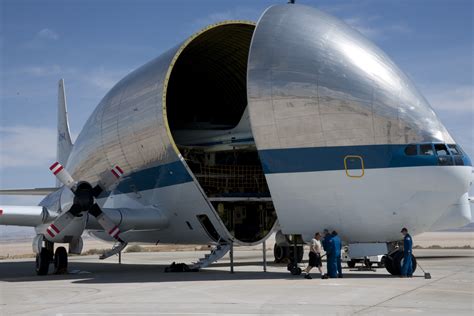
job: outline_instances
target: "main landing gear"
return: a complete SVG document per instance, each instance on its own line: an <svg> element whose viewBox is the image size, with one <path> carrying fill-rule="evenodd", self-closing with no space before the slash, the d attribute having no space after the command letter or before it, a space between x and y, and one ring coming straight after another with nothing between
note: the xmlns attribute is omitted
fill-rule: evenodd
<svg viewBox="0 0 474 316"><path fill-rule="evenodd" d="M296 240L296 246L293 240L290 239L290 235L285 235L280 231L278 231L275 238L276 240L273 251L274 255L274 263L287 263L292 262L295 258L296 253L296 260L299 264L302 262L304 254L304 244L302 241L301 237L299 237L299 240Z"/></svg>
<svg viewBox="0 0 474 316"><path fill-rule="evenodd" d="M67 273L68 261L68 253L64 247L58 247L53 256L54 243L45 241L45 247L42 247L40 252L36 256L36 271L37 275L47 275L49 271L49 267L51 263L54 263L54 274L62 274Z"/></svg>
<svg viewBox="0 0 474 316"><path fill-rule="evenodd" d="M396 251L391 253L391 254L386 255L384 263L385 263L385 267L387 271L391 274L395 276L397 276L401 275L401 268L403 264L404 259L403 252L402 250L396 250ZM412 265L413 273L414 273L417 267L417 263L416 258L412 253Z"/></svg>
<svg viewBox="0 0 474 316"><path fill-rule="evenodd" d="M303 246L304 244L301 236L296 235L292 235L292 239L288 241L292 244L288 246L279 246L275 244L274 252L275 256L275 262L281 262L284 260L288 262L287 269L292 275L301 275L302 269L298 265L298 263L301 263L303 258ZM283 248L285 256L279 261L277 261L277 257L275 251L276 247Z"/></svg>

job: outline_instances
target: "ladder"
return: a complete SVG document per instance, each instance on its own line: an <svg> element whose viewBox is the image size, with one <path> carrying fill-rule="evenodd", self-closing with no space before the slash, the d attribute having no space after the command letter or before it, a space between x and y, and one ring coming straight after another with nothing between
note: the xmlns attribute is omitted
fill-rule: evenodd
<svg viewBox="0 0 474 316"><path fill-rule="evenodd" d="M210 253L205 255L203 258L201 258L196 262L191 265L191 268L198 269L205 268L209 266L223 257L230 250L231 246L229 243L220 243L218 244L212 248Z"/></svg>

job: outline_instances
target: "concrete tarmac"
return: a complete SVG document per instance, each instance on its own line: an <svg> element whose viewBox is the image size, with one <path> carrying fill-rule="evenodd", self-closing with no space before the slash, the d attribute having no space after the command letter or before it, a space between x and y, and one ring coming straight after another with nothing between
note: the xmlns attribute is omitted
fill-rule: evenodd
<svg viewBox="0 0 474 316"><path fill-rule="evenodd" d="M312 280L290 275L286 270L286 266L269 263L267 272L262 271L262 251L235 250L235 274L230 274L228 257L201 272L179 273L164 273L164 268L173 261L188 263L204 255L205 252L123 253L122 264L117 264L117 257L101 261L94 256L70 257L69 269L71 273L66 275L50 275L42 277L35 275L33 260L22 260L0 261L0 315L7 315L268 315L388 315L392 314L441 315L474 315L474 250L416 250L415 254L425 270L431 273L433 279L424 279L422 271L418 268L413 279L402 279L388 275L385 269L379 269L375 272L345 269L345 277L341 279L320 280L315 272Z"/></svg>

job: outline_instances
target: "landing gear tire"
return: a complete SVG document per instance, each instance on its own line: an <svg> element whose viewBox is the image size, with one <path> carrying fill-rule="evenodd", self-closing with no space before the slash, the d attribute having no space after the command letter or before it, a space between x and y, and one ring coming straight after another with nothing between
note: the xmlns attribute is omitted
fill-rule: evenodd
<svg viewBox="0 0 474 316"><path fill-rule="evenodd" d="M292 275L301 275L302 271L302 269L298 267L293 267L290 272L291 272Z"/></svg>
<svg viewBox="0 0 474 316"><path fill-rule="evenodd" d="M49 270L49 266L51 262L52 254L48 249L43 247L40 253L36 255L36 271L37 275L47 275Z"/></svg>
<svg viewBox="0 0 474 316"><path fill-rule="evenodd" d="M404 254L403 256L403 251L399 250L392 254L385 257L385 267L390 274L397 276L401 275L401 268L403 264ZM416 257L412 255L412 267L413 273L414 273L417 267Z"/></svg>
<svg viewBox="0 0 474 316"><path fill-rule="evenodd" d="M354 260L351 260L347 262L347 266L352 269L353 268L355 267L356 263Z"/></svg>
<svg viewBox="0 0 474 316"><path fill-rule="evenodd" d="M383 256L381 259L381 261L377 264L378 266L378 268L382 268L385 267L386 257L387 256Z"/></svg>
<svg viewBox="0 0 474 316"><path fill-rule="evenodd" d="M412 274L416 271L417 265L416 257L412 254L411 257L412 255L411 261L412 259ZM402 254L402 255L400 259L399 268L400 266L400 271L398 275L402 274L401 273L401 267L402 267L404 262L403 253Z"/></svg>
<svg viewBox="0 0 474 316"><path fill-rule="evenodd" d="M67 273L68 261L68 255L66 249L63 247L58 247L55 252L54 259L54 265L55 269L54 273L57 274L63 274Z"/></svg>
<svg viewBox="0 0 474 316"><path fill-rule="evenodd" d="M289 247L287 246L280 246L276 244L274 246L274 253L275 263L279 263L284 262L288 257L289 259Z"/></svg>

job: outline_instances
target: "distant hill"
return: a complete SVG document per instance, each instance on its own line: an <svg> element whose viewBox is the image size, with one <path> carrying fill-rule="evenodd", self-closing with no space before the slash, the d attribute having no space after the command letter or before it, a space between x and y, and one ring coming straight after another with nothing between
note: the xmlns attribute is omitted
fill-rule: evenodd
<svg viewBox="0 0 474 316"><path fill-rule="evenodd" d="M459 228L444 230L441 231L458 232L470 232L474 231L474 222Z"/></svg>
<svg viewBox="0 0 474 316"><path fill-rule="evenodd" d="M29 239L33 239L33 238L36 234L34 228L30 227L10 226L6 226L0 225L0 241L20 241Z"/></svg>
<svg viewBox="0 0 474 316"><path fill-rule="evenodd" d="M29 227L8 226L4 226L0 225L0 241L18 241L31 240L35 236L35 232L33 228ZM444 230L440 231L453 232L474 232L474 223L471 223L463 227L452 229ZM83 237L89 236L86 233Z"/></svg>

